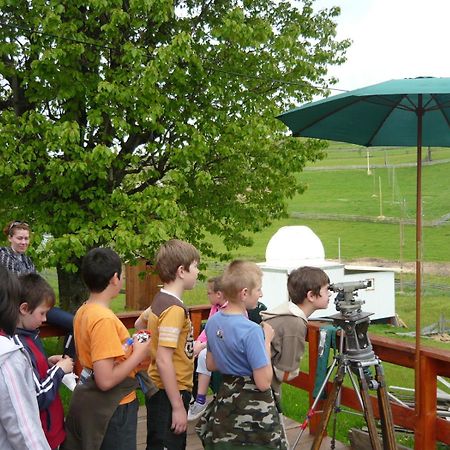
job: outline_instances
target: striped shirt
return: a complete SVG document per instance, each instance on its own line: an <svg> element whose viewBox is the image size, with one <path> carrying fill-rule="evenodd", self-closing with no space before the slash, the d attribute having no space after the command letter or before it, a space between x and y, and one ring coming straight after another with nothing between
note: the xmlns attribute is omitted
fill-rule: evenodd
<svg viewBox="0 0 450 450"><path fill-rule="evenodd" d="M0 247L0 265L4 266L7 270L17 275L32 273L36 273L36 269L30 258L24 254L14 252L11 247Z"/></svg>

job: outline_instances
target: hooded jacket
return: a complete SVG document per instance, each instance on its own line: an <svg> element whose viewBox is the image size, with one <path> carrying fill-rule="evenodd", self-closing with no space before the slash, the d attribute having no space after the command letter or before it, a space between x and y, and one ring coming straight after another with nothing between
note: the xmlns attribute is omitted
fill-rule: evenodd
<svg viewBox="0 0 450 450"><path fill-rule="evenodd" d="M280 386L283 381L288 381L296 377L299 373L299 369L300 361L304 353L308 319L304 313L297 305L290 301L288 301L269 311L264 311L261 313L262 319L272 326L274 330L274 336L271 343L271 358L274 374L272 384L272 388L276 394L280 392Z"/></svg>
<svg viewBox="0 0 450 450"><path fill-rule="evenodd" d="M58 391L60 385L65 374L62 368L57 366L49 367L48 361L41 341L39 337L39 330L29 330L17 327L16 332L17 336L29 355L31 360L34 371L35 386L41 421L43 429L51 448L56 448L65 440L64 421L64 413L63 406Z"/></svg>
<svg viewBox="0 0 450 450"><path fill-rule="evenodd" d="M20 343L12 338L1 334L0 340L0 450L22 450L26 449L41 450L50 450L40 422L32 369L30 359Z"/></svg>

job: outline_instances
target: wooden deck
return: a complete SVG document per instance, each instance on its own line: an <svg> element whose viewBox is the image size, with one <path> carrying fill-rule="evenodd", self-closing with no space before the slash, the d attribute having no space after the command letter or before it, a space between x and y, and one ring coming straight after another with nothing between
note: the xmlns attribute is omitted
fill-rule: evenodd
<svg viewBox="0 0 450 450"><path fill-rule="evenodd" d="M141 406L139 410L138 422L137 445L137 450L145 450L146 446L146 410L145 406ZM195 432L195 422L189 422L187 440L187 450L202 450L203 448L200 440ZM289 418L285 418L285 427L288 439L290 445L293 445L299 433L299 423L295 422ZM313 436L309 434L308 430L305 430L295 450L303 450L310 449L313 440ZM331 448L330 442L331 438L325 437L322 443L320 449L325 450ZM336 442L335 450L346 450L351 448L339 442Z"/></svg>

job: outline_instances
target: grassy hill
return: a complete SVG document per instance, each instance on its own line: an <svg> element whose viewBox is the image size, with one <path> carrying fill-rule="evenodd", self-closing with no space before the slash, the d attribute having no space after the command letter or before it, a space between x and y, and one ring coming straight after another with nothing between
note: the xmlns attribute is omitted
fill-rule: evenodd
<svg viewBox="0 0 450 450"><path fill-rule="evenodd" d="M324 168L340 166L352 166L359 165L367 168L368 160L370 166L382 166L399 165L416 163L417 151L415 147L372 147L368 148L361 146L352 144L336 142L329 142L329 146L327 150L327 158L321 161L310 164L307 168ZM434 161L446 160L450 159L450 148L439 147L429 149L425 146L422 150L423 160L427 160L429 155L431 155L431 160Z"/></svg>

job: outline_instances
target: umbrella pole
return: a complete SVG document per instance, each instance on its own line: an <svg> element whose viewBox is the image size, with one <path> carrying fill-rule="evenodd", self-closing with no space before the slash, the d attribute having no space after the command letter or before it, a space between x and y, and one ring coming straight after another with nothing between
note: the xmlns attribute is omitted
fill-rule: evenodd
<svg viewBox="0 0 450 450"><path fill-rule="evenodd" d="M420 417L420 403L421 363L421 305L422 283L422 263L423 259L422 250L422 123L423 115L422 96L420 93L418 96L417 121L417 182L416 205L416 312L415 353L415 409L416 417Z"/></svg>

